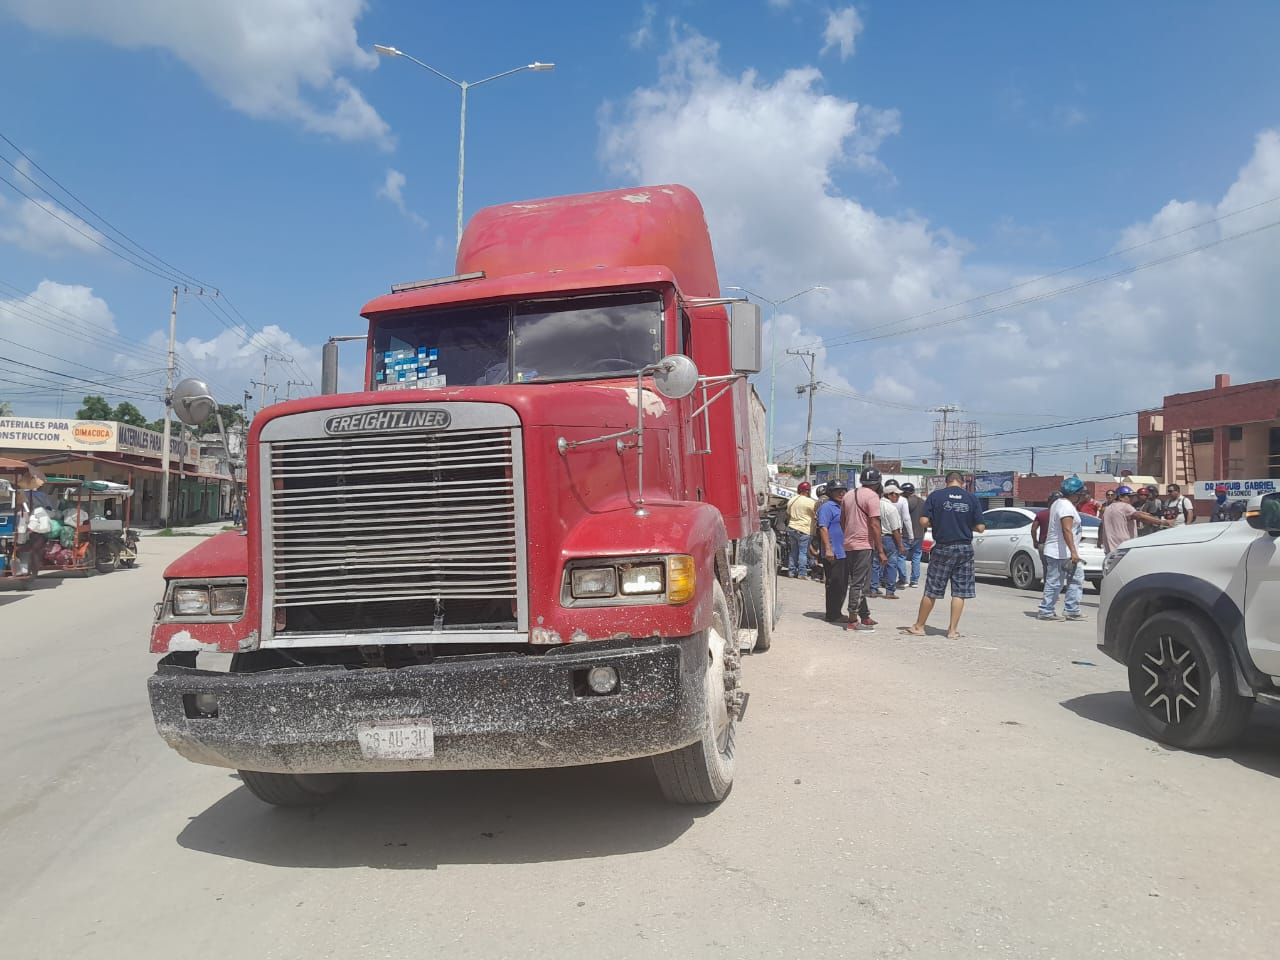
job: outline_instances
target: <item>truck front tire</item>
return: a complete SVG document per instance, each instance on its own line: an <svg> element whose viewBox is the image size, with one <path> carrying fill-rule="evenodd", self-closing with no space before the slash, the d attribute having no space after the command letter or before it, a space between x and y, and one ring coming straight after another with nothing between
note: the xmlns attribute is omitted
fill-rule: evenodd
<svg viewBox="0 0 1280 960"><path fill-rule="evenodd" d="M345 787L350 779L350 774L286 774L240 770L239 775L246 788L259 799L272 805L293 807L304 806L314 806L326 803L331 797Z"/></svg>
<svg viewBox="0 0 1280 960"><path fill-rule="evenodd" d="M713 621L707 637L709 658L704 689L704 723L700 740L685 747L653 757L653 766L662 793L669 801L682 804L712 804L723 800L731 790L735 769L735 716L728 703L731 685L736 688L738 673L738 654L733 636L728 603L719 581L714 584Z"/></svg>
<svg viewBox="0 0 1280 960"><path fill-rule="evenodd" d="M1246 727L1254 701L1237 693L1231 652L1214 625L1198 614L1183 610L1168 610L1151 615L1138 630L1127 658L1130 692L1145 728L1158 740L1180 748L1198 750L1225 746L1235 740Z"/></svg>

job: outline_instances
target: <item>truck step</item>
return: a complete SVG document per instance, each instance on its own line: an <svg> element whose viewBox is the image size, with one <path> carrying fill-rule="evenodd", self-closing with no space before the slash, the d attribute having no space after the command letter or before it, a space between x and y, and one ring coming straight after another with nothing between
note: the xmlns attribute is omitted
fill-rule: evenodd
<svg viewBox="0 0 1280 960"><path fill-rule="evenodd" d="M1271 704L1280 704L1280 694L1259 691L1255 694L1256 698L1259 702L1263 702Z"/></svg>
<svg viewBox="0 0 1280 960"><path fill-rule="evenodd" d="M749 569L747 565L743 564L732 564L730 567L731 581L735 583L741 582L745 580Z"/></svg>
<svg viewBox="0 0 1280 960"><path fill-rule="evenodd" d="M753 650L756 644L758 631L754 628L741 628L736 631L736 637L739 651L744 652L749 652Z"/></svg>

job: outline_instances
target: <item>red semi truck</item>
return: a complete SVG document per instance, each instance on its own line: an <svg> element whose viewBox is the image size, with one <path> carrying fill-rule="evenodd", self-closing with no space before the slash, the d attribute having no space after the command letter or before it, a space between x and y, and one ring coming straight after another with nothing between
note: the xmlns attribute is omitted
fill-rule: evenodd
<svg viewBox="0 0 1280 960"><path fill-rule="evenodd" d="M777 542L768 524L762 408L745 376L761 369L760 309L721 295L702 207L690 190L671 184L487 207L470 221L457 253L457 275L393 287L362 310L369 323L364 390L277 403L254 417L247 446L247 530L214 536L169 566L150 647L161 658L148 688L158 733L189 760L238 769L247 788L269 804L319 803L355 772L548 767L651 757L660 788L675 803L714 803L728 794L735 769L735 726L745 707L739 652L767 648L776 620ZM206 389L186 384L174 394L177 415L198 422L210 411ZM229 669L203 669L197 662L202 653L232 654Z"/></svg>

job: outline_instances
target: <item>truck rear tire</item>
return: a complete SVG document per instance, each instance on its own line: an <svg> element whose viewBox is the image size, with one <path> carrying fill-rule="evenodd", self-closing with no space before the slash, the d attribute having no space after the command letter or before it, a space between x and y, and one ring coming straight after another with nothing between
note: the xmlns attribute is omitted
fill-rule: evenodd
<svg viewBox="0 0 1280 960"><path fill-rule="evenodd" d="M245 786L259 799L272 805L293 807L300 806L313 806L325 803L335 794L345 787L350 778L350 774L285 774L240 770L239 775Z"/></svg>
<svg viewBox="0 0 1280 960"><path fill-rule="evenodd" d="M690 745L652 758L654 769L662 793L669 801L682 804L713 804L723 800L732 787L735 769L735 717L729 706L729 695L737 690L738 657L730 622L729 607L723 590L718 581L714 587L713 625L707 633L709 663L707 667L704 694L704 721L701 739Z"/></svg>
<svg viewBox="0 0 1280 960"><path fill-rule="evenodd" d="M777 622L777 582L779 562L776 537L771 529L744 541L743 558L747 566L747 574L743 586L742 627L755 629L757 634L753 652L764 652L770 648L773 628Z"/></svg>

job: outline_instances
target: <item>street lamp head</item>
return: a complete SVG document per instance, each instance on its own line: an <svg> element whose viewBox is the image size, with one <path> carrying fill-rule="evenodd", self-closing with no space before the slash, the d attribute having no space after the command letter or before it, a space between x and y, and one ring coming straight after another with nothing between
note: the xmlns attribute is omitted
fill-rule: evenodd
<svg viewBox="0 0 1280 960"><path fill-rule="evenodd" d="M379 44L375 44L374 49L377 53L386 56L403 56L402 52L392 46L387 46Z"/></svg>
<svg viewBox="0 0 1280 960"><path fill-rule="evenodd" d="M555 69L555 63L547 63L536 61L533 63L528 65L527 69L534 71L551 71Z"/></svg>

